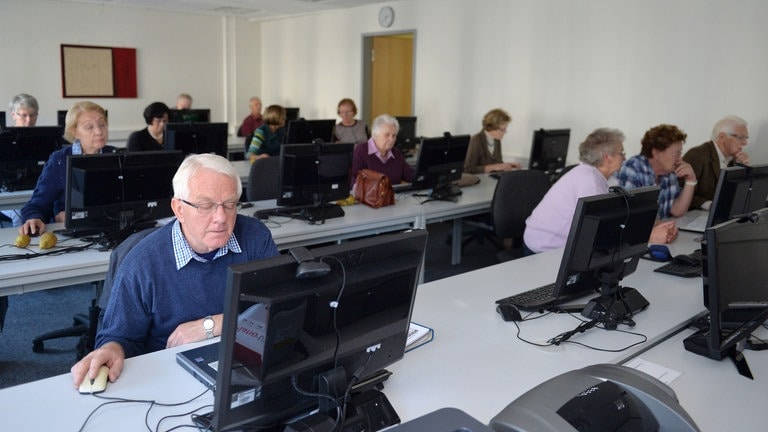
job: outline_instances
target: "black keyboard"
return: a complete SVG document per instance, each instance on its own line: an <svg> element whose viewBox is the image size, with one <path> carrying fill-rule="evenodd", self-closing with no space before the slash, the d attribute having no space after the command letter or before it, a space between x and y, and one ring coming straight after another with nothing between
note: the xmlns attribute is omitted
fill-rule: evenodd
<svg viewBox="0 0 768 432"><path fill-rule="evenodd" d="M688 254L689 260L684 261L673 258L673 261L659 267L654 270L656 272L687 278L701 276L703 271L702 258L703 260L702 252L699 248L690 254Z"/></svg>
<svg viewBox="0 0 768 432"><path fill-rule="evenodd" d="M272 216L279 217L286 217L304 220L311 223L317 223L325 220L344 216L345 212L341 206L333 204L327 204L319 207L282 207L257 210L253 215L259 219L268 219Z"/></svg>
<svg viewBox="0 0 768 432"><path fill-rule="evenodd" d="M559 305L590 294L594 292L592 289L587 289L559 297L554 297L554 290L555 284L552 283L497 300L496 304L511 304L524 311L536 311Z"/></svg>

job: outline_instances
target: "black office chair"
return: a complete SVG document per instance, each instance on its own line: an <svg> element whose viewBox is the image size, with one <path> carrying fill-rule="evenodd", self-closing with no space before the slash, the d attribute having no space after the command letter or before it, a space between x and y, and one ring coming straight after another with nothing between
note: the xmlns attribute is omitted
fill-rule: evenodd
<svg viewBox="0 0 768 432"><path fill-rule="evenodd" d="M255 201L273 199L278 198L280 192L279 188L280 162L280 157L268 157L257 159L252 165L249 174L246 190L247 201Z"/></svg>
<svg viewBox="0 0 768 432"><path fill-rule="evenodd" d="M505 173L498 179L491 205L491 223L495 235L501 239L511 239L512 243L510 248L500 251L497 257L500 261L506 261L523 256L523 235L525 228L525 222L527 218L542 199L551 186L550 177L544 171L534 170L520 170Z"/></svg>
<svg viewBox="0 0 768 432"><path fill-rule="evenodd" d="M94 349L97 330L101 323L104 311L108 302L114 277L118 267L129 250L150 233L154 232L158 227L153 227L133 233L111 251L107 273L103 282L94 282L96 294L92 301L87 314L81 313L73 317L73 326L48 332L33 338L33 352L40 353L44 351L44 341L66 337L79 337L77 348L77 360L81 359Z"/></svg>

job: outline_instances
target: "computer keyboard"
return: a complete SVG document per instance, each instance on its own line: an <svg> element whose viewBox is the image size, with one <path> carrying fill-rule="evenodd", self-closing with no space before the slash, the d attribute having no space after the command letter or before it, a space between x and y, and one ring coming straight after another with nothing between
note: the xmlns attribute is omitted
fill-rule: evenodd
<svg viewBox="0 0 768 432"><path fill-rule="evenodd" d="M653 271L657 272L682 277L697 277L702 275L703 268L702 261L703 258L701 249L698 249L684 257L677 256L670 262L659 267Z"/></svg>
<svg viewBox="0 0 768 432"><path fill-rule="evenodd" d="M326 205L315 207L282 207L257 210L253 215L259 219L268 219L272 216L279 217L286 217L303 220L312 223L317 223L325 220L344 216L345 212L341 206L333 204L324 204Z"/></svg>
<svg viewBox="0 0 768 432"><path fill-rule="evenodd" d="M594 292L592 289L587 289L577 292L572 292L567 295L558 297L554 297L554 290L555 284L552 283L497 300L496 304L511 304L524 311L536 311L559 305L590 294Z"/></svg>

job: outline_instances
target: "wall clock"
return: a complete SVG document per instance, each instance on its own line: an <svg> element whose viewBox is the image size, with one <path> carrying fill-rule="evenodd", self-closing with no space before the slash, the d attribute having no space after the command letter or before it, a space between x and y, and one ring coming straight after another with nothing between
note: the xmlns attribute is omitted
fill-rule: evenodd
<svg viewBox="0 0 768 432"><path fill-rule="evenodd" d="M387 28L393 24L394 20L394 9L389 6L385 6L380 9L378 16L378 21L381 26Z"/></svg>

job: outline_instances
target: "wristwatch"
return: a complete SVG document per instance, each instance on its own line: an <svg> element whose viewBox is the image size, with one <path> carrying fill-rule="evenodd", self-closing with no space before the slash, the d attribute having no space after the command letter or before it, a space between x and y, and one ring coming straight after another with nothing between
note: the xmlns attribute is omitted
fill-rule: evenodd
<svg viewBox="0 0 768 432"><path fill-rule="evenodd" d="M213 328L214 330L214 321L211 315L207 316L203 319L203 328L206 334L206 339L210 339L214 337Z"/></svg>

